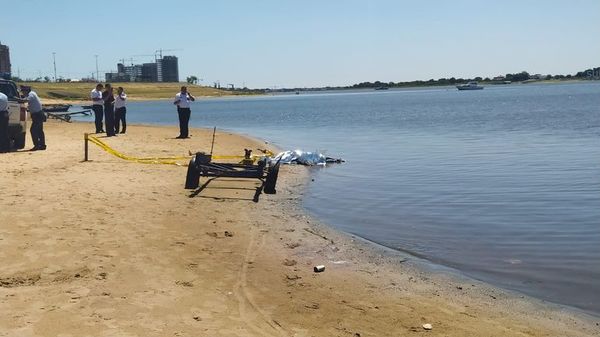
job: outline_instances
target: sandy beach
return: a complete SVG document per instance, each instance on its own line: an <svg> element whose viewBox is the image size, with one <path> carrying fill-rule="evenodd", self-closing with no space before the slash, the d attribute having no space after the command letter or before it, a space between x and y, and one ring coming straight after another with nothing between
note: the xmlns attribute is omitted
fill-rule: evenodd
<svg viewBox="0 0 600 337"><path fill-rule="evenodd" d="M311 183L307 168L296 165L281 168L276 195L260 195L258 202L253 201L259 180L215 179L200 191L184 190L186 166L141 164L116 158L90 143L90 161L83 162L83 133L94 131L91 123L46 122L47 151L22 151L1 155L0 201L0 336L423 336L600 336L600 319L500 289L427 265L413 257L393 252L331 229L302 212L301 203L304 188ZM129 156L178 156L197 151L209 151L212 130L191 129L191 139L176 140L177 128L129 125L128 134L102 140ZM244 148L268 148L266 142L218 130L214 154L241 155ZM325 272L313 273L314 265L325 265ZM423 324L432 324L432 330L424 330ZM26 148L32 147L29 135Z"/></svg>

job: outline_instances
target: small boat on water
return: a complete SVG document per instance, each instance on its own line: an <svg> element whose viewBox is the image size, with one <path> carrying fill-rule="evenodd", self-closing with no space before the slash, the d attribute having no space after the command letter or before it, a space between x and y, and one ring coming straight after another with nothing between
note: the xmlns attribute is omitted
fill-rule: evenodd
<svg viewBox="0 0 600 337"><path fill-rule="evenodd" d="M478 85L478 83L473 81L471 81L466 84L458 85L456 86L458 90L480 90L484 88L483 86Z"/></svg>
<svg viewBox="0 0 600 337"><path fill-rule="evenodd" d="M380 87L376 87L375 90L388 90L389 88L390 87L381 86Z"/></svg>
<svg viewBox="0 0 600 337"><path fill-rule="evenodd" d="M48 112L67 112L71 106L70 104L54 104L50 105L45 105L43 109L43 111Z"/></svg>

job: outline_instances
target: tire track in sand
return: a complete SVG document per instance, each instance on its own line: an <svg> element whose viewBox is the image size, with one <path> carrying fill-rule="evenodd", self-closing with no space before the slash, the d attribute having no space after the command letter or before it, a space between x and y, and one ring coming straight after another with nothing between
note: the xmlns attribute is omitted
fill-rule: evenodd
<svg viewBox="0 0 600 337"><path fill-rule="evenodd" d="M260 238L258 244L257 243L255 230L250 229L250 237L248 246L241 266L240 271L234 292L238 302L238 307L240 316L250 329L260 336L289 336L289 333L284 330L277 322L271 319L270 315L260 308L252 298L247 282L248 266L254 262L255 253L265 242L265 235L259 234Z"/></svg>

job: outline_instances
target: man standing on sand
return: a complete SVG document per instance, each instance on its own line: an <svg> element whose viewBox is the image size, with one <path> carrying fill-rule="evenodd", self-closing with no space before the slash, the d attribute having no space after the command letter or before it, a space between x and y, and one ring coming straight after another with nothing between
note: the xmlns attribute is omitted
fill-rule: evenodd
<svg viewBox="0 0 600 337"><path fill-rule="evenodd" d="M189 131L188 126L190 118L191 113L190 106L190 102L195 100L194 96L187 92L187 86L182 86L180 92L176 94L174 104L177 105L177 110L179 118L180 130L180 134L175 138L182 139L189 138Z"/></svg>
<svg viewBox="0 0 600 337"><path fill-rule="evenodd" d="M114 109L114 101L115 101L113 88L108 82L105 86L105 91L101 94L104 101L104 113L106 133L106 137L111 137L116 135L115 133L114 116L115 118Z"/></svg>
<svg viewBox="0 0 600 337"><path fill-rule="evenodd" d="M0 153L5 153L9 151L10 142L8 132L9 117L8 104L8 97L4 93L0 92Z"/></svg>
<svg viewBox="0 0 600 337"><path fill-rule="evenodd" d="M118 94L116 97L114 108L115 106L115 132L119 134L120 125L121 121L123 126L120 132L121 134L125 134L126 130L126 102L127 96L124 91L123 87L118 87Z"/></svg>
<svg viewBox="0 0 600 337"><path fill-rule="evenodd" d="M102 133L105 131L102 129L103 119L103 107L104 101L102 97L102 93L103 85L98 83L95 89L92 90L90 96L93 103L92 107L94 112L95 118L95 125L96 129L95 133Z"/></svg>
<svg viewBox="0 0 600 337"><path fill-rule="evenodd" d="M28 109L30 112L32 123L30 130L32 139L34 146L30 151L46 150L45 135L43 129L43 124L46 120L46 116L39 98L35 92L31 90L31 87L27 86L21 86L21 91L25 98L19 101L28 103Z"/></svg>

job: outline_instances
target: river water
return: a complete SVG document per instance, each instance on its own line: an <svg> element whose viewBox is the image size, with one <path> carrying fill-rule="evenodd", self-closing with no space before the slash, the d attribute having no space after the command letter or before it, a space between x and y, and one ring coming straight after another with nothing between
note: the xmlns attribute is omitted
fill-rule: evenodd
<svg viewBox="0 0 600 337"><path fill-rule="evenodd" d="M408 89L380 91L365 90L217 99L200 99L192 105L191 126L218 127L263 138L283 148L316 151L347 160L345 164L312 170L315 181L310 186L303 204L308 211L332 226L394 249L406 251L434 262L457 269L469 276L546 300L579 308L600 315L600 82L571 84L488 86L485 90L460 92L453 88ZM169 101L133 102L128 105L128 123L178 125L174 106Z"/></svg>

